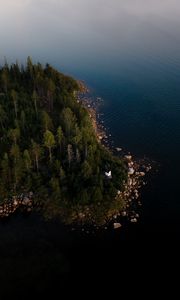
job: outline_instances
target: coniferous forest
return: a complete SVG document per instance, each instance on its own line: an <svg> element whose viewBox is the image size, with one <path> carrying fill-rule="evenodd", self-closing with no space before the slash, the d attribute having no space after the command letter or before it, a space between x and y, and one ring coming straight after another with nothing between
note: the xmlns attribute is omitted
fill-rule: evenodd
<svg viewBox="0 0 180 300"><path fill-rule="evenodd" d="M60 73L48 64L44 66L39 63L33 64L31 58L28 57L26 66L21 66L17 63L10 65L6 63L0 70L0 200L1 204L20 194L32 192L35 206L41 207L44 216L50 218L59 216L66 222L73 222L84 208L93 207L97 218L104 218L104 214L116 204L114 200L118 190L123 189L123 183L127 178L127 169L122 160L113 156L104 146L99 143L88 112L76 99L76 92L80 89L76 80ZM108 179L105 174L108 170L112 170L112 178ZM119 205L123 207L123 200Z"/></svg>

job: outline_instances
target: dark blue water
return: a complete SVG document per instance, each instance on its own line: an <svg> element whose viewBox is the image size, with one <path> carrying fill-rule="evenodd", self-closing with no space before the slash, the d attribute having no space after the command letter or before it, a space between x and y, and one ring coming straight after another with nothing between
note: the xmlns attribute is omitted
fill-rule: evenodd
<svg viewBox="0 0 180 300"><path fill-rule="evenodd" d="M120 147L130 152L137 157L147 157L151 160L156 162L158 166L154 168L159 170L155 176L154 172L148 179L148 186L143 190L142 197L143 206L141 214L140 227L138 227L136 234L143 238L149 236L149 238L172 237L179 240L180 236L180 213L179 190L179 175L180 161L179 157L180 149L180 58L178 53L174 53L176 46L179 50L179 45L176 40L171 38L168 42L166 37L164 42L166 46L165 51L168 53L159 52L159 49L143 48L138 51L133 43L132 48L124 57L125 61L122 61L122 57L107 56L103 64L97 60L93 71L88 70L86 74L77 71L77 75L85 78L87 82L94 90L95 94L101 96L104 100L101 110L104 114L105 125L112 134L112 138L116 147ZM134 231L130 238L134 239ZM147 42L145 37L143 43ZM157 33L153 32L156 38Z"/></svg>
<svg viewBox="0 0 180 300"><path fill-rule="evenodd" d="M167 266L168 261L172 260L177 251L180 238L180 199L179 194L180 150L180 3L176 0L157 1L129 0L123 1L117 0L111 1L101 0L23 1L19 0L11 7L8 0L0 9L0 29L1 43L0 62L5 55L10 63L17 59L22 63L29 54L36 61L51 63L57 69L85 81L96 96L104 98L101 110L104 114L105 125L111 134L114 145L132 153L137 158L147 157L151 161L155 161L154 170L147 176L147 185L143 188L141 197L140 222L134 225L130 224L117 232L110 230L105 234L100 232L97 236L84 236L67 233L61 224L46 224L34 216L22 217L18 215L0 225L1 280L5 283L3 290L7 291L8 282L16 291L31 289L35 281L36 291L42 292L58 286L59 282L57 278L70 276L73 281L83 280L90 284L95 277L107 279L109 274L113 275L118 269L119 279L123 273L130 279L142 261L146 269L150 268L149 259L153 257L157 263L155 267L156 271L160 263ZM162 254L166 252L166 260L162 260ZM9 17L15 21L9 23Z"/></svg>

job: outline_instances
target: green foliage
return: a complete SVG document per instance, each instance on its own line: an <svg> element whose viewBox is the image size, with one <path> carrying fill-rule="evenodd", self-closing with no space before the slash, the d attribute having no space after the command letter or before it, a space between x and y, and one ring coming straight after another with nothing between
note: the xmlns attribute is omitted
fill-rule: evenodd
<svg viewBox="0 0 180 300"><path fill-rule="evenodd" d="M28 149L24 150L23 156L24 162L25 167L27 171L30 171L32 163L30 155L28 150L26 150Z"/></svg>
<svg viewBox="0 0 180 300"><path fill-rule="evenodd" d="M0 69L0 191L0 201L13 195L27 191L34 191L35 201L44 206L45 215L61 215L66 210L72 212L79 207L85 205L92 205L105 202L104 207L108 207L107 203L111 203L118 189L123 188L123 181L128 176L122 161L114 157L103 147L99 144L90 118L85 108L80 104L76 100L74 91L78 91L78 85L75 80L58 72L48 64L44 67L39 63L34 65L30 57L28 57L26 67L19 67L17 63L10 66L6 65ZM112 180L108 180L104 174L107 169L112 169Z"/></svg>
<svg viewBox="0 0 180 300"><path fill-rule="evenodd" d="M56 146L54 145L56 145L54 136L52 132L48 130L46 130L46 132L44 134L44 146L48 148L49 152L49 157L51 163L52 160L52 148Z"/></svg>

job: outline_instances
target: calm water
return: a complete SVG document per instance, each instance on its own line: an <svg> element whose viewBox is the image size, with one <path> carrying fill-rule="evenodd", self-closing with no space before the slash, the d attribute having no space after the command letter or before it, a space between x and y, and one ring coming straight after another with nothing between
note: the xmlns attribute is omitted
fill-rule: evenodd
<svg viewBox="0 0 180 300"><path fill-rule="evenodd" d="M71 236L64 244L64 237L59 239L59 232L64 232L62 228L52 224L48 227L32 217L22 219L18 216L11 219L9 223L1 224L1 234L2 270L7 269L7 278L13 279L11 268L15 268L20 287L23 275L29 278L36 272L35 279L41 277L40 291L49 279L52 272L59 276L60 268L66 273L76 274L78 268L82 271L103 269L104 263L114 272L114 265L121 265L120 255L126 253L125 249L131 249L143 245L137 257L149 247L158 253L157 245L161 245L165 248L168 244L175 250L180 239L180 203L179 199L180 143L180 2L175 0L157 1L128 0L124 1L89 0L35 1L26 1L16 0L13 4L6 0L0 13L0 29L1 43L0 58L2 62L5 55L10 62L17 58L22 63L29 54L35 61L48 62L58 69L79 79L84 79L92 89L95 95L102 97L104 101L101 109L104 114L105 125L111 133L115 145L129 151L137 157L146 157L157 162L158 168L158 173L150 175L147 186L142 190L142 201L141 216L139 224L125 227L121 233L108 232L105 236L100 234L97 238L75 238ZM6 249L15 248L14 254ZM8 22L10 16L15 22ZM23 229L19 237L20 227ZM22 272L25 264L26 272ZM42 270L41 264L45 266ZM39 225L34 226L34 222Z"/></svg>
<svg viewBox="0 0 180 300"><path fill-rule="evenodd" d="M180 138L180 35L179 30L180 22L177 18L179 5L177 1L167 1L162 5L154 5L153 1L145 8L142 1L137 1L135 6L128 0L126 8L116 1L110 9L111 17L105 18L107 12L102 11L103 19L100 13L99 21L95 17L94 24L85 21L87 33L83 41L77 38L77 45L73 48L74 54L66 67L63 63L63 69L76 77L84 79L91 86L95 93L105 99L102 109L106 126L112 134L115 145L122 147L139 157L147 156L159 164L157 175L151 177L148 186L144 189L142 197L143 206L140 224L134 238L134 229L130 238L134 239L138 237L163 238L172 237L178 240L180 236L179 168ZM61 63L54 63L60 69Z"/></svg>

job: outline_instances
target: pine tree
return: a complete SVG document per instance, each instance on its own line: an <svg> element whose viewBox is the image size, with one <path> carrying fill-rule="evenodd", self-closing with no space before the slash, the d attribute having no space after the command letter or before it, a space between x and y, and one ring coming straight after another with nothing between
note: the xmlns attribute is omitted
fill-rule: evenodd
<svg viewBox="0 0 180 300"><path fill-rule="evenodd" d="M73 159L73 149L71 144L68 144L67 150L68 160L69 168Z"/></svg>
<svg viewBox="0 0 180 300"><path fill-rule="evenodd" d="M17 117L18 109L17 105L18 97L17 92L13 89L11 92L11 97L13 101L15 115L16 119Z"/></svg>
<svg viewBox="0 0 180 300"><path fill-rule="evenodd" d="M0 124L2 129L6 128L5 127L6 122L7 118L7 116L5 110L4 110L2 105L0 103Z"/></svg>
<svg viewBox="0 0 180 300"><path fill-rule="evenodd" d="M62 128L60 125L57 130L57 142L59 146L60 151L60 155L61 154L63 139L64 141L64 135L62 129Z"/></svg>
<svg viewBox="0 0 180 300"><path fill-rule="evenodd" d="M32 95L32 99L35 111L36 113L36 117L38 114L37 104L38 100L38 96L35 90L34 90Z"/></svg>
<svg viewBox="0 0 180 300"><path fill-rule="evenodd" d="M34 159L36 167L37 173L39 170L39 161L41 153L42 153L40 145L35 142L32 140L32 150L31 148L32 155Z"/></svg>
<svg viewBox="0 0 180 300"><path fill-rule="evenodd" d="M17 144L13 144L10 151L10 154L13 160L13 170L12 168L14 175L14 187L15 191L16 191L18 183L19 183L22 175L22 171L21 156L20 149L18 145Z"/></svg>
<svg viewBox="0 0 180 300"><path fill-rule="evenodd" d="M3 158L1 162L1 180L5 186L10 182L10 163L9 158L7 153L5 153Z"/></svg>
<svg viewBox="0 0 180 300"><path fill-rule="evenodd" d="M23 157L25 166L27 171L29 171L31 167L31 158L28 150L26 150L28 149L24 150Z"/></svg>
<svg viewBox="0 0 180 300"><path fill-rule="evenodd" d="M14 144L17 144L18 139L19 141L20 135L20 129L18 128L14 128L16 129L9 129L8 133L8 137L12 140Z"/></svg>
<svg viewBox="0 0 180 300"><path fill-rule="evenodd" d="M55 144L55 139L53 133L51 131L47 130L46 131L44 134L44 144L47 149L48 147L49 153L49 159L51 163L52 161L52 148L55 146L56 142Z"/></svg>
<svg viewBox="0 0 180 300"><path fill-rule="evenodd" d="M26 116L24 110L22 110L21 113L20 120L21 126L23 130L24 131L25 131L26 123Z"/></svg>
<svg viewBox="0 0 180 300"><path fill-rule="evenodd" d="M52 120L49 115L46 111L42 111L42 123L44 130L44 131L51 130L53 128L53 124Z"/></svg>

